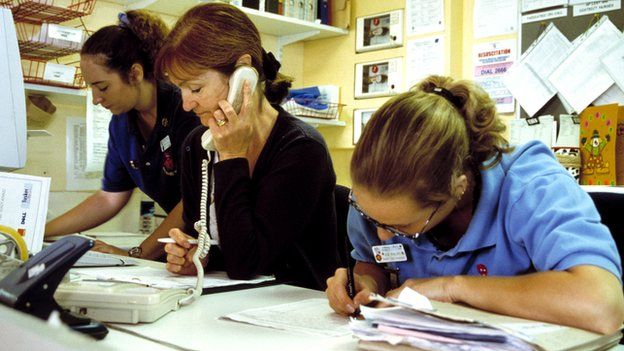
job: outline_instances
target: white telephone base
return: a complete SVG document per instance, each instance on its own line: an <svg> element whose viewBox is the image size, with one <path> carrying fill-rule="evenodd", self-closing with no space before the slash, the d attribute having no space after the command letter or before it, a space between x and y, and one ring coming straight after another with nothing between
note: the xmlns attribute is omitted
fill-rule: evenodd
<svg viewBox="0 0 624 351"><path fill-rule="evenodd" d="M164 315L179 308L179 301L188 296L186 289L158 289L130 283L97 281L79 281L59 284L54 296L56 301L63 307L78 315L82 315L102 322L123 323L152 323Z"/></svg>

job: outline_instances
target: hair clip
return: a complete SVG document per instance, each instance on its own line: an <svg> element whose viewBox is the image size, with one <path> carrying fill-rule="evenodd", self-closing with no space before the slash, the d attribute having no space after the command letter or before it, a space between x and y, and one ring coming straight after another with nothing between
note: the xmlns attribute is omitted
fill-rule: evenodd
<svg viewBox="0 0 624 351"><path fill-rule="evenodd" d="M126 13L122 12L121 11L118 15L119 22L119 26L123 28L130 28L130 23Z"/></svg>
<svg viewBox="0 0 624 351"><path fill-rule="evenodd" d="M265 77L269 80L274 80L277 76L278 71L281 67L280 63L271 52L267 52L262 48L263 62L263 69Z"/></svg>
<svg viewBox="0 0 624 351"><path fill-rule="evenodd" d="M432 91L435 94L441 96L454 105L457 109L461 109L461 100L455 95L448 90L442 87L434 87Z"/></svg>

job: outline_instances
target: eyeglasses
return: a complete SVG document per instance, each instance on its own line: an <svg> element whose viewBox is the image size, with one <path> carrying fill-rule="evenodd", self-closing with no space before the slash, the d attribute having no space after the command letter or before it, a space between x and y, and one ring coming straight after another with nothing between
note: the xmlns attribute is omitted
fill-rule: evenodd
<svg viewBox="0 0 624 351"><path fill-rule="evenodd" d="M360 215L377 227L387 231L391 233L396 236L407 238L413 240L417 238L426 230L428 225L431 220L435 215L439 209L442 203L438 203L438 204L431 214L427 219L423 227L419 232L412 234L404 232L392 226L387 225L379 222L366 214L359 206L353 198L353 193L349 192L348 201L349 205L353 207Z"/></svg>

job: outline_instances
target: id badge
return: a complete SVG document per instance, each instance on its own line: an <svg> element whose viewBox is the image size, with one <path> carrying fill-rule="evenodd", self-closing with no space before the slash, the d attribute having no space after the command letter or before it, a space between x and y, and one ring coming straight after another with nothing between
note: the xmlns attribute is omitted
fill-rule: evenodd
<svg viewBox="0 0 624 351"><path fill-rule="evenodd" d="M169 148L171 147L171 143L169 135L168 135L164 137L160 142L161 151L163 152Z"/></svg>
<svg viewBox="0 0 624 351"><path fill-rule="evenodd" d="M378 263L399 262L403 262L407 261L407 257L403 244L391 244L389 245L381 245L373 246L372 249L375 260Z"/></svg>

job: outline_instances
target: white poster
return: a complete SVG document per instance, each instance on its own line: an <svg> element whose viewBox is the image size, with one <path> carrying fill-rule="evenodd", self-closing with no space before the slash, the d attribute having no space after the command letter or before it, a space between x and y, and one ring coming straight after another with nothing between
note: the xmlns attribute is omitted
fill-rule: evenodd
<svg viewBox="0 0 624 351"><path fill-rule="evenodd" d="M432 74L445 75L444 37L433 37L429 38L411 40L407 42L406 64L407 90L422 79Z"/></svg>
<svg viewBox="0 0 624 351"><path fill-rule="evenodd" d="M478 38L515 33L518 29L518 0L475 0L473 16L474 30L474 37Z"/></svg>
<svg viewBox="0 0 624 351"><path fill-rule="evenodd" d="M495 101L498 112L505 113L509 113L514 111L514 98L503 82L503 78L508 69L512 66L516 58L516 39L477 44L474 47L474 68L473 73L475 81L488 92L491 98Z"/></svg>
<svg viewBox="0 0 624 351"><path fill-rule="evenodd" d="M4 225L16 230L23 238L30 253L38 253L42 248L45 227L50 185L50 178L11 173L0 172L0 224Z"/></svg>
<svg viewBox="0 0 624 351"><path fill-rule="evenodd" d="M86 142L86 160L85 171L91 172L102 171L107 153L108 139L108 127L112 116L110 111L99 105L93 105L92 93L91 90L87 90Z"/></svg>
<svg viewBox="0 0 624 351"><path fill-rule="evenodd" d="M406 9L407 36L444 31L444 0L406 0Z"/></svg>
<svg viewBox="0 0 624 351"><path fill-rule="evenodd" d="M85 171L86 163L87 146L86 135L86 122L84 118L76 117L68 117L66 131L66 190L71 191L96 190L101 188L102 169L95 172L89 172Z"/></svg>

